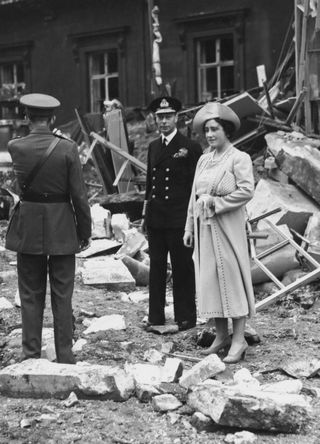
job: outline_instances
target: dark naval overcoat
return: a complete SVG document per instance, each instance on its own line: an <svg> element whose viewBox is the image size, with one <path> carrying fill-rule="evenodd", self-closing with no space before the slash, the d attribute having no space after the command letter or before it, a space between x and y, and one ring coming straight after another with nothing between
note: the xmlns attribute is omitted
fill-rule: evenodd
<svg viewBox="0 0 320 444"><path fill-rule="evenodd" d="M163 324L165 320L165 311L167 260L169 251L172 268L173 293L174 305L174 315L179 327L185 322L191 325L195 325L196 319L194 269L192 258L192 249L185 247L183 243L184 228L196 164L202 152L200 145L177 132L168 145L164 147L160 137L149 145L146 187L146 198L147 204L146 208L145 221L148 233L150 264L149 293L149 323L154 324Z"/></svg>
<svg viewBox="0 0 320 444"><path fill-rule="evenodd" d="M186 220L188 204L190 196L196 164L202 153L200 145L177 132L169 144L163 148L161 138L159 138L149 144L148 159L148 164L146 186L146 197L147 203L145 221L147 227L158 228L180 228L184 226Z"/></svg>

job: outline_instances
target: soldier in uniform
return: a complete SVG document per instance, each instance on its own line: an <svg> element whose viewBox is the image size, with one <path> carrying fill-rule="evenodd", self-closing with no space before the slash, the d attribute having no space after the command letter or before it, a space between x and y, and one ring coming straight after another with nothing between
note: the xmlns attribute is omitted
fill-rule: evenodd
<svg viewBox="0 0 320 444"><path fill-rule="evenodd" d="M184 246L183 237L188 205L196 164L202 152L200 145L182 135L177 129L177 113L181 108L181 102L171 97L162 97L155 99L148 108L154 113L161 136L149 144L146 189L146 206L144 223L148 234L150 261L149 304L149 315L147 329L152 331L152 325L163 325L165 321L165 306L167 263L168 251L170 254L172 270L174 308L175 320L180 330L184 330L194 327L196 323L194 267L192 259L192 251Z"/></svg>
<svg viewBox="0 0 320 444"><path fill-rule="evenodd" d="M75 363L72 348L73 325L72 320L72 300L75 272L75 253L89 244L91 235L91 216L76 143L69 139L53 135L49 127L55 120L54 111L61 104L54 97L43 94L28 94L20 98L20 103L25 106L26 114L30 121L30 134L25 137L14 139L9 142L8 149L12 158L14 171L21 191L19 205L15 210L9 223L6 240L6 248L17 252L18 283L21 302L22 328L22 359L40 358L43 315L45 304L47 277L49 275L54 326L54 335L57 363ZM57 144L37 172L27 190L23 189L30 173L38 162L46 157L45 153L54 140Z"/></svg>

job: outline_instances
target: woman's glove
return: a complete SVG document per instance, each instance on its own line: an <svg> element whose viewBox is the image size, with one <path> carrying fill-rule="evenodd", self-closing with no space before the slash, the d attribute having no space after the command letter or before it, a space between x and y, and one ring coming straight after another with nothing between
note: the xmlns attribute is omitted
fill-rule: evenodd
<svg viewBox="0 0 320 444"><path fill-rule="evenodd" d="M214 199L211 195L207 194L202 194L198 199L196 202L196 212L199 216L203 218L207 218L213 216L214 214Z"/></svg>

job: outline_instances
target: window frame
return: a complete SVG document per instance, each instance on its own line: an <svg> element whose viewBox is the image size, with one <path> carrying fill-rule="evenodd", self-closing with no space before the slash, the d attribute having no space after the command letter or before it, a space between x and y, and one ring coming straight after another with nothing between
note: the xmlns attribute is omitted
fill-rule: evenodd
<svg viewBox="0 0 320 444"><path fill-rule="evenodd" d="M120 81L119 70L119 58L117 48L113 48L106 51L98 51L87 54L88 71L88 75L90 87L89 86L90 102L90 112L102 112L102 106L100 111L95 110L95 103L93 89L94 91L94 80L105 80L105 97L101 100L110 100L109 89L109 79L116 78L118 79L118 90L120 96L119 79ZM104 59L104 73L96 74L92 74L93 56L98 54L102 54ZM108 56L111 51L116 51L117 55L117 62L118 72L108 72Z"/></svg>
<svg viewBox="0 0 320 444"><path fill-rule="evenodd" d="M197 57L195 47L196 41L202 38L209 38L228 34L233 35L234 49L234 85L235 91L242 91L245 87L244 46L245 18L248 14L248 9L243 9L214 13L210 12L195 16L184 17L175 19L178 30L181 47L185 54L184 61L184 71L186 74L186 81L184 103L194 104L198 102Z"/></svg>
<svg viewBox="0 0 320 444"><path fill-rule="evenodd" d="M9 46L4 44L0 46L0 66L13 64L17 64L21 63L23 68L23 73L24 77L23 82L26 86L23 94L27 93L27 92L32 90L31 77L30 66L31 52L33 45L33 41L28 41L26 42L19 42ZM11 97L6 98L0 97L0 119L19 119L23 116L19 114L19 105L18 100L20 95L16 89L16 94ZM15 107L15 116L11 117L3 116L3 108L7 104L12 104L11 106ZM2 83L0 83L0 87L2 87ZM20 84L18 81L16 85Z"/></svg>
<svg viewBox="0 0 320 444"><path fill-rule="evenodd" d="M222 98L222 94L221 73L222 68L231 66L235 68L234 51L235 46L234 41L234 33L227 33L225 34L213 34L213 35L195 39L196 62L197 76L196 74L197 84L197 97L198 101L206 101L202 99L202 94L208 91L201 90L202 77L202 73L208 69L215 68L217 72L217 97L212 97L208 100L211 100L215 98L220 99ZM214 43L214 47L216 57L215 62L201 63L201 42L211 39ZM233 52L233 59L225 61L221 60L221 41L223 36L232 36ZM233 70L233 86L235 89L235 69Z"/></svg>
<svg viewBox="0 0 320 444"><path fill-rule="evenodd" d="M118 59L119 99L122 103L127 101L126 74L125 54L126 44L126 37L129 27L125 26L119 28L99 30L91 33L71 34L67 37L72 44L72 50L75 62L79 69L80 83L80 90L84 92L79 99L82 112L91 112L91 87L89 75L88 58L90 54L101 52L107 52L111 50L116 50Z"/></svg>

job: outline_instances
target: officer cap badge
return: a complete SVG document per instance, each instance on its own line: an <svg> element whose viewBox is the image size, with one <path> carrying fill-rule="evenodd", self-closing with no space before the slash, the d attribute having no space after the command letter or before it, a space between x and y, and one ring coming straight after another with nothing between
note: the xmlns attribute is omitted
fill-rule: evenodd
<svg viewBox="0 0 320 444"><path fill-rule="evenodd" d="M156 114L171 113L176 113L181 110L182 106L181 102L177 99L172 97L160 97L158 98L153 100L150 104L148 108L151 111Z"/></svg>

